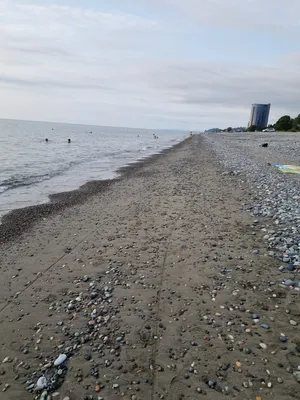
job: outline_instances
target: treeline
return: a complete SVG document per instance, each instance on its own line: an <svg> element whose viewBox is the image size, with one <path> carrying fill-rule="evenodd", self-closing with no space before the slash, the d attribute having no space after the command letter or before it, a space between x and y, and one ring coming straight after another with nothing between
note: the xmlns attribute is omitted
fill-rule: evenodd
<svg viewBox="0 0 300 400"><path fill-rule="evenodd" d="M276 123L272 125L268 125L268 128L273 128L277 131L282 131L299 132L300 130L300 113L296 118L292 118L288 115L283 115L285 116L280 117ZM261 131L265 128L259 126L255 126L253 125L249 127L248 126L247 131L253 132L256 131Z"/></svg>
<svg viewBox="0 0 300 400"><path fill-rule="evenodd" d="M285 115L278 119L278 120L274 125L273 127L278 131L287 131L296 132L300 131L300 113L296 118L291 118L289 115Z"/></svg>

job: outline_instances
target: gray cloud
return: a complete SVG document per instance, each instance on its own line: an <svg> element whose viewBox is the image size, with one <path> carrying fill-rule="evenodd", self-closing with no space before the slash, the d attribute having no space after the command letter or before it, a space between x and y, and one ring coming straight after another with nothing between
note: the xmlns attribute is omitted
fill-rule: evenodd
<svg viewBox="0 0 300 400"><path fill-rule="evenodd" d="M159 123L164 127L204 128L217 125L223 126L247 124L251 102L272 102L272 118L276 119L285 112L298 114L300 74L299 70L300 53L282 54L283 62L279 61L272 66L256 66L243 64L205 61L193 61L183 58L178 52L178 60L158 51L160 41L171 40L173 30L177 32L179 19L212 26L224 26L231 29L266 29L271 34L277 34L278 30L299 30L296 13L300 8L300 2L292 0L281 1L259 0L246 1L236 0L204 0L200 2L195 0L140 0L140 5L153 10L162 10L175 17L174 21L162 23L161 19L154 20L120 12L99 12L82 8L52 5L48 6L21 4L7 1L0 4L0 87L1 93L0 104L1 116L6 117L55 120L97 123L107 125L147 126L152 127ZM120 5L120 0L112 0L111 4ZM282 22L289 17L289 24ZM131 0L125 0L128 6Z"/></svg>
<svg viewBox="0 0 300 400"><path fill-rule="evenodd" d="M86 77L82 79L82 84L79 80L74 82L70 81L69 82L65 81L60 81L48 79L25 79L17 78L13 76L1 75L0 73L0 83L3 83L7 85L22 86L28 87L49 88L75 89L94 90L98 90L113 91L117 92L117 89L109 86L103 85L97 81L93 81L90 77Z"/></svg>
<svg viewBox="0 0 300 400"><path fill-rule="evenodd" d="M270 34L280 34L300 31L300 24L299 20L300 8L300 4L299 0L203 0L140 0L140 4L148 8L154 8L158 10L162 10L175 18L183 20L187 19L191 22L200 23L206 25L212 25L218 27L226 27L235 30L260 30ZM123 0L133 5L136 0ZM110 0L116 2L118 0Z"/></svg>
<svg viewBox="0 0 300 400"><path fill-rule="evenodd" d="M159 65L160 75L150 70L148 74L148 80L150 85L156 88L157 92L162 94L168 92L171 102L178 104L186 104L204 106L218 105L227 108L245 107L248 113L249 104L253 102L272 102L275 107L279 108L278 112L284 109L295 113L300 112L298 88L300 84L300 72L297 67L297 63L283 67L279 64L273 67L260 67L240 66L217 63L201 63L187 64L174 62L174 64ZM299 60L294 53L293 58Z"/></svg>

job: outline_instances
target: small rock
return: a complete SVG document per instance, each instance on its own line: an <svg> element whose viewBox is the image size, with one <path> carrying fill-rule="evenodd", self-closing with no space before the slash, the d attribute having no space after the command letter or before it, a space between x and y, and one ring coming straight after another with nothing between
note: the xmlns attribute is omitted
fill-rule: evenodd
<svg viewBox="0 0 300 400"><path fill-rule="evenodd" d="M294 326L298 325L298 323L296 321L292 320L290 320L289 323Z"/></svg>
<svg viewBox="0 0 300 400"><path fill-rule="evenodd" d="M39 400L47 400L48 394L47 390L46 390L43 392L42 393L40 397Z"/></svg>
<svg viewBox="0 0 300 400"><path fill-rule="evenodd" d="M54 366L58 366L65 362L67 358L67 355L65 354L60 354L56 359L54 362Z"/></svg>
<svg viewBox="0 0 300 400"><path fill-rule="evenodd" d="M261 327L265 329L269 329L269 325L267 324L261 324Z"/></svg>
<svg viewBox="0 0 300 400"><path fill-rule="evenodd" d="M4 392L11 386L7 383L6 382L2 390Z"/></svg>
<svg viewBox="0 0 300 400"><path fill-rule="evenodd" d="M265 350L266 348L267 350L267 345L264 343L260 343L259 345L261 348Z"/></svg>
<svg viewBox="0 0 300 400"><path fill-rule="evenodd" d="M213 389L216 387L217 383L217 382L213 380L209 380L208 382L208 386Z"/></svg>
<svg viewBox="0 0 300 400"><path fill-rule="evenodd" d="M40 391L41 390L42 390L47 387L48 382L47 381L47 380L45 376L41 376L38 380L36 384L36 389Z"/></svg>

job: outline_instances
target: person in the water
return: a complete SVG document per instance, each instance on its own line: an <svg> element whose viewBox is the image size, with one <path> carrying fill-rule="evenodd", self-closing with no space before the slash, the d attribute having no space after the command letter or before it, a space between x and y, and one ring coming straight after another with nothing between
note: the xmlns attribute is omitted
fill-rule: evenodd
<svg viewBox="0 0 300 400"><path fill-rule="evenodd" d="M68 143L71 143L71 139L68 139Z"/></svg>

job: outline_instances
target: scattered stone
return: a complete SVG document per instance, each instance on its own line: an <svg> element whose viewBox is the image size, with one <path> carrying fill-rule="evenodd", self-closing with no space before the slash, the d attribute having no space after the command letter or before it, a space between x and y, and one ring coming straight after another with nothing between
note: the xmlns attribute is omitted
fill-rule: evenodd
<svg viewBox="0 0 300 400"><path fill-rule="evenodd" d="M41 390L42 390L47 387L47 383L48 384L46 377L45 379L45 376L41 376L38 380L36 384L36 389L40 391Z"/></svg>
<svg viewBox="0 0 300 400"><path fill-rule="evenodd" d="M261 327L265 329L269 329L269 325L267 324L261 324Z"/></svg>
<svg viewBox="0 0 300 400"><path fill-rule="evenodd" d="M67 355L65 354L60 354L56 359L54 362L54 366L58 366L64 363L67 359Z"/></svg>
<svg viewBox="0 0 300 400"><path fill-rule="evenodd" d="M259 345L262 349L266 350L267 349L267 345L264 343L260 343Z"/></svg>

